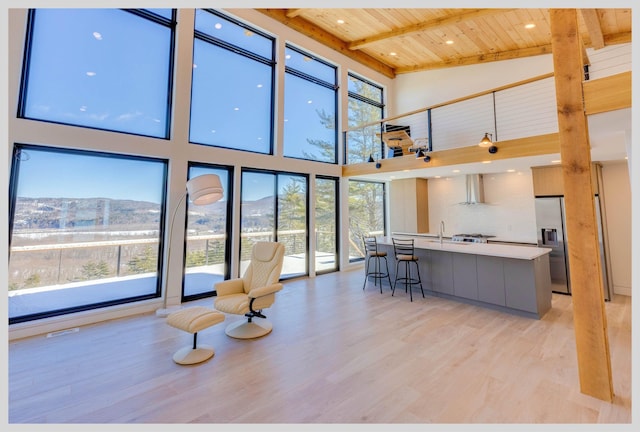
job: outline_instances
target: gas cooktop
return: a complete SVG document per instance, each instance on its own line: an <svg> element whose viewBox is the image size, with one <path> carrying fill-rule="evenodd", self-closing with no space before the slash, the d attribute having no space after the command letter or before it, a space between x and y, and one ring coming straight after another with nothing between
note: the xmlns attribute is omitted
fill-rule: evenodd
<svg viewBox="0 0 640 432"><path fill-rule="evenodd" d="M451 241L464 242L487 243L487 240L495 236L491 235L487 235L476 233L471 234L456 234L451 237Z"/></svg>

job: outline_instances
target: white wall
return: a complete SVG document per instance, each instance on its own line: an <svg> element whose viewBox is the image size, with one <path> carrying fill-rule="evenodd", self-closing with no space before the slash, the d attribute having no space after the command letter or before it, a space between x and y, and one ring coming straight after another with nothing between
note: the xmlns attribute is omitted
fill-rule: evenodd
<svg viewBox="0 0 640 432"><path fill-rule="evenodd" d="M461 175L437 179L429 179L428 184L430 232L437 232L441 220L445 222L445 236L463 233L478 233L497 236L494 240L499 240L528 243L536 243L536 225L532 175L531 170L521 172L489 174L483 176L485 204L467 205L460 204L465 198L465 177Z"/></svg>
<svg viewBox="0 0 640 432"><path fill-rule="evenodd" d="M470 95L537 76L549 73L553 71L552 55L543 55L528 58L435 70L398 75L395 80L393 94L396 110L395 114L399 114Z"/></svg>
<svg viewBox="0 0 640 432"><path fill-rule="evenodd" d="M607 231L609 238L610 263L613 282L613 292L617 294L631 295L631 279L632 275L631 254L632 241L631 236L632 219L631 214L631 194L628 168L626 161L619 162L603 163L602 171L603 181L603 188L607 221Z"/></svg>
<svg viewBox="0 0 640 432"><path fill-rule="evenodd" d="M393 95L395 101L396 115L455 99L553 72L553 63L552 54L509 60L473 65L404 74L397 76L394 82ZM591 62L590 71L591 80L631 70L632 47L629 43L606 47L600 50L587 50L588 55Z"/></svg>

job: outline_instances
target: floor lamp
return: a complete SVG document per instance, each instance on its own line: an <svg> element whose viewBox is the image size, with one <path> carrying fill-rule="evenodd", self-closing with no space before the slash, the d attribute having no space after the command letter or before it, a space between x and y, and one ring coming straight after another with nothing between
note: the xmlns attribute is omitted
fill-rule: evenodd
<svg viewBox="0 0 640 432"><path fill-rule="evenodd" d="M186 190L181 197L173 212L170 224L169 231L168 249L166 265L163 268L163 308L156 310L156 316L165 317L173 310L167 308L167 293L168 278L171 253L171 244L174 222L179 208L187 196L194 205L207 205L215 202L219 200L223 197L223 188L219 176L214 174L204 174L189 180L186 184Z"/></svg>

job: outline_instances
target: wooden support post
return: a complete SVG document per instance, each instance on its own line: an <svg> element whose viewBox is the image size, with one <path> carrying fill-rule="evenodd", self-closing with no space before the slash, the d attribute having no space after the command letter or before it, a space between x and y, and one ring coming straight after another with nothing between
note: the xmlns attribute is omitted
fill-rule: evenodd
<svg viewBox="0 0 640 432"><path fill-rule="evenodd" d="M574 325L581 392L605 401L613 401L613 388L602 279L591 173L591 159L586 117L583 106L581 43L578 31L577 11L573 9L550 9L550 18L558 116L560 148L565 199L567 241L571 279Z"/></svg>

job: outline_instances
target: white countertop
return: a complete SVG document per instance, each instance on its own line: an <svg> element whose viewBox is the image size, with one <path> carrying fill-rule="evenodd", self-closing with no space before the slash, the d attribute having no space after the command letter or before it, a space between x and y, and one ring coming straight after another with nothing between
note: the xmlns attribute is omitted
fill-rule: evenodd
<svg viewBox="0 0 640 432"><path fill-rule="evenodd" d="M532 260L550 252L551 248L545 248L530 246L525 246L487 243L453 242L449 239L444 239L442 245L437 236L427 235L404 234L396 233L392 237L403 238L415 238L414 247L420 249L439 250L452 252L491 256L528 260ZM382 244L393 245L391 236L377 236L378 243Z"/></svg>

